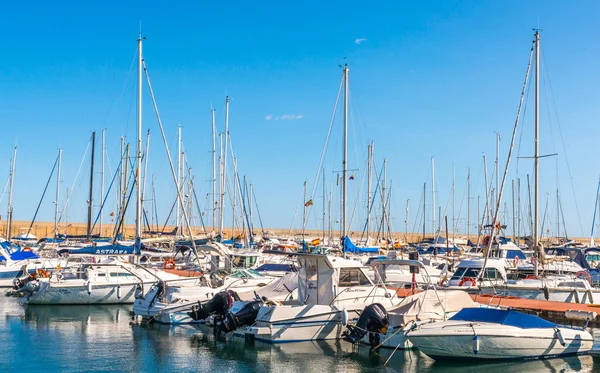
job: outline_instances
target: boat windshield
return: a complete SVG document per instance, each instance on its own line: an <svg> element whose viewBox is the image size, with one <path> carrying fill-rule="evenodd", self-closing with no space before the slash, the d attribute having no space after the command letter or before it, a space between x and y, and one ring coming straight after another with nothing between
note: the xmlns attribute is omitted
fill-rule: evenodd
<svg viewBox="0 0 600 373"><path fill-rule="evenodd" d="M473 268L461 267L463 268L458 268L452 277L451 280L458 280L464 277L470 277L477 278L481 269L479 268Z"/></svg>

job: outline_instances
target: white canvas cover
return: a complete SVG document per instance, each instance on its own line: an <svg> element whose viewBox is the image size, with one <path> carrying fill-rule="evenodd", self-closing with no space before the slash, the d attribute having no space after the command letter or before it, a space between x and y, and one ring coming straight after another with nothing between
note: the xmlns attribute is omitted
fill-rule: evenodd
<svg viewBox="0 0 600 373"><path fill-rule="evenodd" d="M290 292L292 292L298 289L298 273L294 272L289 272L275 281L272 282L265 286L253 291L249 291L238 294L241 299L247 301L255 300L255 293L261 297L265 297L269 300L278 300L280 301L289 299ZM294 298L297 296L295 293Z"/></svg>
<svg viewBox="0 0 600 373"><path fill-rule="evenodd" d="M404 325L411 321L418 320L443 320L445 313L453 312L457 312L466 307L477 307L477 305L466 292L457 290L445 291L438 291L436 296L436 292L429 290L405 298L399 307L388 312L390 320L390 324L395 326Z"/></svg>
<svg viewBox="0 0 600 373"><path fill-rule="evenodd" d="M300 255L298 258L298 263L300 266L298 281L298 299L300 304L315 305L329 305L334 298L333 289L334 285L337 285L336 272L329 264L326 256L312 255Z"/></svg>

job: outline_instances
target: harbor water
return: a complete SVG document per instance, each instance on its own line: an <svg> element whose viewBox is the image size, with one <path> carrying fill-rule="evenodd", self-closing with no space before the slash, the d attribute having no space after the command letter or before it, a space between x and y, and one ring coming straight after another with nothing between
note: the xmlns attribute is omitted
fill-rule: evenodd
<svg viewBox="0 0 600 373"><path fill-rule="evenodd" d="M367 346L355 347L345 342L310 342L278 345L269 345L258 342L248 343L242 340L223 341L192 326L139 325L129 316L130 306L21 306L16 299L1 297L0 302L0 349L3 354L1 372L79 372L83 371L110 372L300 372L484 372L600 372L600 329L595 332L595 354L568 358L501 363L470 364L463 362L437 362L416 351L398 351L392 355L392 350L370 351Z"/></svg>

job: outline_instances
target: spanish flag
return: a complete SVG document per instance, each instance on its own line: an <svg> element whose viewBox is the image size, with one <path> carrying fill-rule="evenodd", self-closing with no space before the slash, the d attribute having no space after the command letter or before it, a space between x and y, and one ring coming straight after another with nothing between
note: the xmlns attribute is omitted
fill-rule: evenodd
<svg viewBox="0 0 600 373"><path fill-rule="evenodd" d="M352 174L349 178L349 180L354 180L354 175Z"/></svg>
<svg viewBox="0 0 600 373"><path fill-rule="evenodd" d="M316 246L320 244L320 238L315 238L317 239L313 239L310 243L312 246Z"/></svg>
<svg viewBox="0 0 600 373"><path fill-rule="evenodd" d="M306 207L311 206L313 205L313 201L314 200L310 199L303 205Z"/></svg>

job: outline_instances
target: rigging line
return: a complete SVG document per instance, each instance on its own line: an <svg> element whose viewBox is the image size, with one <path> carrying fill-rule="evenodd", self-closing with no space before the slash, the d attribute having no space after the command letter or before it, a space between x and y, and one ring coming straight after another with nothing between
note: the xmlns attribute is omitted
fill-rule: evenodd
<svg viewBox="0 0 600 373"><path fill-rule="evenodd" d="M200 208L195 190L195 188L192 175L192 169L189 164L187 156L185 160L185 165L187 166L189 181L191 185L192 193L195 200L196 206L198 210L198 212L200 216L200 221L202 226L203 232L205 235L207 234L205 225L203 219L202 212Z"/></svg>
<svg viewBox="0 0 600 373"><path fill-rule="evenodd" d="M109 109L109 111L106 116L104 122L106 124L108 123L110 118L113 113L117 113L119 111L119 107L126 89L128 83L129 77L130 77L137 59L138 53L138 49L137 46L126 78L126 79L121 92L117 101L117 103L114 111L112 110L114 102L114 97L110 104L111 109Z"/></svg>
<svg viewBox="0 0 600 373"><path fill-rule="evenodd" d="M104 198L102 203L100 206L100 210L98 213L93 225L90 231L94 231L97 222L98 222L100 215L102 212L111 190L115 180L118 175L120 164L116 169L108 189L105 196L103 196Z"/></svg>
<svg viewBox="0 0 600 373"><path fill-rule="evenodd" d="M0 202L1 202L5 194L6 190L8 187L10 182L10 178L8 178L4 188L1 195L0 196Z"/></svg>
<svg viewBox="0 0 600 373"><path fill-rule="evenodd" d="M27 233L26 238L29 235L33 226L40 208L52 177L56 168L58 161L58 156L56 159L50 175L48 178L47 182L43 191L42 195L35 212Z"/></svg>
<svg viewBox="0 0 600 373"><path fill-rule="evenodd" d="M485 259L482 268L486 268L486 266L492 244L494 240L495 230L503 192L508 174L510 163L512 156L515 140L517 133L524 96L529 76L535 43L535 40L531 46L529 59L521 95L517 114L512 135L504 173L498 195L497 207L492 222L489 244L485 250ZM478 281L483 274L483 270L477 277ZM498 236L501 230L498 229ZM535 251L539 250L536 246Z"/></svg>
<svg viewBox="0 0 600 373"><path fill-rule="evenodd" d="M525 128L523 125L520 130L519 139L517 150L517 151L516 174L518 179L519 173L519 166L520 162L519 162L521 151L521 146L523 142L522 137L523 139L523 133ZM528 85L526 90L526 94L523 106L523 113L522 117L526 119L528 104L528 98L530 94L531 85Z"/></svg>
<svg viewBox="0 0 600 373"><path fill-rule="evenodd" d="M298 202L296 206L295 211L293 217L292 223L291 223L288 235L292 235L292 231L295 221L301 201L303 200L304 191L302 188ZM307 203L307 201L305 201L301 203Z"/></svg>
<svg viewBox="0 0 600 373"><path fill-rule="evenodd" d="M363 174L361 178L361 181L354 205L350 218L348 227L350 227L349 229L351 230L353 218L354 218L357 207L364 184L364 183L366 179L366 175L367 168L365 168L363 172Z"/></svg>
<svg viewBox="0 0 600 373"><path fill-rule="evenodd" d="M582 237L584 236L584 231L581 219L581 216L577 200L577 196L575 192L574 184L567 153L559 117L558 114L552 87L550 79L548 82L548 86L550 90L553 106L556 117L557 126L559 131L559 137L560 137L568 173L571 187L573 194L576 209ZM549 70L545 61L544 53L542 51L542 61L545 67L546 72L547 74Z"/></svg>
<svg viewBox="0 0 600 373"><path fill-rule="evenodd" d="M252 193L253 199L256 209L257 215L258 213L259 222L261 226L261 232L263 238L265 235L264 227L262 221L261 217L256 200L254 189L252 189Z"/></svg>
<svg viewBox="0 0 600 373"><path fill-rule="evenodd" d="M62 215L66 208L70 198L73 193L75 185L77 181L80 172L87 155L91 142L91 138L90 138L79 167L72 185L70 190L66 197L65 202L62 209L58 220L61 221L62 219Z"/></svg>
<svg viewBox="0 0 600 373"><path fill-rule="evenodd" d="M310 199L316 193L316 189L320 180L320 174L324 160L327 148L334 122L338 104L344 81L344 74L342 76L338 90L335 103L330 120L329 126L324 144L321 153L319 162L315 176L315 180L313 184L312 190L309 196ZM307 216L309 215L312 209L309 207L307 210Z"/></svg>

